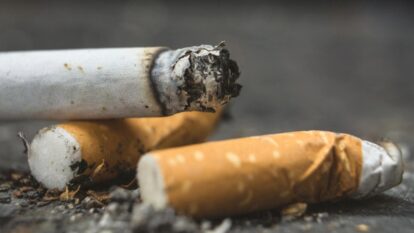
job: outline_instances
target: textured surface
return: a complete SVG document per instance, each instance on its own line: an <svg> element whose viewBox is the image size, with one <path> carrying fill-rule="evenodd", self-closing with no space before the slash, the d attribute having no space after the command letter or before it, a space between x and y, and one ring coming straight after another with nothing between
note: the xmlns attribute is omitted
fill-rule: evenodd
<svg viewBox="0 0 414 233"><path fill-rule="evenodd" d="M232 231L237 232L311 232L355 232L358 224L367 224L372 232L411 232L414 227L414 177L413 160L409 153L414 144L414 109L411 104L414 97L414 25L413 6L406 4L359 3L319 5L296 5L276 4L271 1L245 3L240 1L224 3L211 1L200 3L190 2L176 3L172 1L144 3L133 1L74 1L34 2L2 1L0 5L0 51L14 50L163 45L175 48L196 44L215 43L226 40L233 57L238 63L242 72L240 82L244 87L240 96L232 102L233 121L225 122L213 139L297 130L316 129L340 131L357 135L371 140L382 137L387 137L400 142L405 153L407 171L402 185L381 196L364 201L317 205L309 208L307 216L296 221L280 221L278 214L264 213L239 219L232 220ZM70 222L71 214L52 205L42 208L25 208L16 206L13 199L11 204L0 204L0 225L11 225L23 229L32 229L36 232L79 231L102 218L102 214L98 213L81 219L82 224ZM14 167L24 170L27 166L22 152L24 148L15 136L18 130L23 130L30 139L38 128L51 123L39 122L0 122L0 165L2 169ZM114 228L113 232L121 232L120 224L109 224ZM6 198L4 193L0 192L0 199ZM157 219L166 219L165 215L159 215ZM367 228L359 227L360 232Z"/></svg>

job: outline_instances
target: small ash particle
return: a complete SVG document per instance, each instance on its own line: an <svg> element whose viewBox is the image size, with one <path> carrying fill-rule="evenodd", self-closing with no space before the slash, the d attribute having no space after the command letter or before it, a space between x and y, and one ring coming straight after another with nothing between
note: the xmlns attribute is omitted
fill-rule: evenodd
<svg viewBox="0 0 414 233"><path fill-rule="evenodd" d="M102 203L88 196L86 197L82 200L81 204L85 209L89 209L100 208L102 207Z"/></svg>
<svg viewBox="0 0 414 233"><path fill-rule="evenodd" d="M30 205L28 201L26 200L21 200L23 201L19 202L19 205L22 207L28 207Z"/></svg>
<svg viewBox="0 0 414 233"><path fill-rule="evenodd" d="M316 221L319 223L321 223L323 220L324 219L328 217L330 215L326 212L322 212L324 213L318 213L314 216L316 216Z"/></svg>
<svg viewBox="0 0 414 233"><path fill-rule="evenodd" d="M356 226L356 230L359 232L368 232L370 231L370 227L368 225L364 224L360 224Z"/></svg>
<svg viewBox="0 0 414 233"><path fill-rule="evenodd" d="M7 193L0 193L0 203L9 203L11 202L11 198L9 194Z"/></svg>
<svg viewBox="0 0 414 233"><path fill-rule="evenodd" d="M124 189L125 188L116 187L110 192L109 196L111 201L120 202L120 203L124 202L128 202L136 200L138 197L138 193L135 192L135 191Z"/></svg>
<svg viewBox="0 0 414 233"><path fill-rule="evenodd" d="M31 190L26 192L26 197L30 199L37 199L41 197L41 196L38 192L34 190Z"/></svg>
<svg viewBox="0 0 414 233"><path fill-rule="evenodd" d="M206 231L208 233L224 233L228 232L231 228L232 225L232 221L231 220L227 218L228 219L224 219L221 224L217 226L212 230Z"/></svg>
<svg viewBox="0 0 414 233"><path fill-rule="evenodd" d="M11 189L11 184L9 183L4 183L0 185L0 192L5 192Z"/></svg>
<svg viewBox="0 0 414 233"><path fill-rule="evenodd" d="M310 231L312 228L312 224L308 223L305 224L300 226L300 228L304 231Z"/></svg>
<svg viewBox="0 0 414 233"><path fill-rule="evenodd" d="M306 222L310 222L314 221L314 218L311 216L305 216L304 219Z"/></svg>
<svg viewBox="0 0 414 233"><path fill-rule="evenodd" d="M18 181L24 177L24 174L19 172L12 172L10 175L11 180L16 181Z"/></svg>
<svg viewBox="0 0 414 233"><path fill-rule="evenodd" d="M32 180L31 179L27 177L24 177L20 179L19 182L21 185L32 185Z"/></svg>
<svg viewBox="0 0 414 233"><path fill-rule="evenodd" d="M50 204L52 202L50 201L39 201L36 205L39 207L45 206Z"/></svg>
<svg viewBox="0 0 414 233"><path fill-rule="evenodd" d="M191 233L195 233L200 232L197 224L192 220L186 217L182 216L176 216L172 209L156 210L152 207L146 204L136 204L133 210L131 222L131 226L135 232L170 232Z"/></svg>
<svg viewBox="0 0 414 233"><path fill-rule="evenodd" d="M300 217L304 215L307 209L307 204L305 203L296 203L289 205L286 207L281 211L282 217L282 218L284 221L288 221L299 218Z"/></svg>

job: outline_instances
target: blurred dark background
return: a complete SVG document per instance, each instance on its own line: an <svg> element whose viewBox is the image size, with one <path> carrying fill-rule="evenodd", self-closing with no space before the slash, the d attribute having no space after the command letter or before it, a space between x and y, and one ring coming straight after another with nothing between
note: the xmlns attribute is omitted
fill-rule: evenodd
<svg viewBox="0 0 414 233"><path fill-rule="evenodd" d="M223 123L213 139L305 129L320 129L345 132L372 139L387 137L400 143L407 158L414 141L414 107L414 7L404 2L329 1L329 4L311 1L297 1L293 4L268 1L46 1L0 1L0 51L100 47L163 46L175 48L201 44L216 44L223 40L227 42L232 57L238 62L242 72L241 82L244 86L241 96L231 103L232 120ZM36 131L51 122L0 122L0 168L26 167L22 145L16 135L18 131L24 131L30 139Z"/></svg>

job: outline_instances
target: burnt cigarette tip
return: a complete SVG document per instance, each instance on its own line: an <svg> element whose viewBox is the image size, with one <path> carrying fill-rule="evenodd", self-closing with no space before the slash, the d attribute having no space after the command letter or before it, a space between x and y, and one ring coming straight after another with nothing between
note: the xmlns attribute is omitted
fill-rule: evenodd
<svg viewBox="0 0 414 233"><path fill-rule="evenodd" d="M153 72L153 76L158 90L160 102L164 105L166 114L172 114L183 111L196 111L215 112L219 106L224 105L233 97L237 97L240 93L242 86L237 82L240 76L240 71L236 62L230 58L230 52L221 44L217 46L203 45L175 50L166 51L160 55L156 62L156 68ZM171 85L167 86L166 83L175 83L176 87L175 91L171 89Z"/></svg>
<svg viewBox="0 0 414 233"><path fill-rule="evenodd" d="M240 75L239 67L235 61L230 58L230 54L228 50L224 48L224 45L219 45L212 49L207 49L202 47L194 51L188 50L182 59L187 59L188 56L189 66L184 72L184 84L180 89L188 94L186 110L200 110L213 112L217 109L213 106L209 103L216 98L216 102L220 105L226 104L230 99L239 95L242 87L237 81Z"/></svg>
<svg viewBox="0 0 414 233"><path fill-rule="evenodd" d="M193 77L200 73L199 75L203 75L203 67L206 73L212 72L216 79L221 85L221 89L218 90L218 97L224 99L228 97L237 97L240 93L242 86L236 82L240 76L240 72L239 68L237 64L234 60L230 59L230 52L222 46L214 48L219 51L218 55L212 53L199 56L191 56L193 66L192 67L193 73ZM200 53L200 51L197 52Z"/></svg>

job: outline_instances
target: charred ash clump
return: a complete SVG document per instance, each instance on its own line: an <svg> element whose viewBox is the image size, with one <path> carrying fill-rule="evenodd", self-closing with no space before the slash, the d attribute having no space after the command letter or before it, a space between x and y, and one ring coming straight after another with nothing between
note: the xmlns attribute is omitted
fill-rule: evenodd
<svg viewBox="0 0 414 233"><path fill-rule="evenodd" d="M184 93L188 96L186 110L201 110L209 112L214 112L216 106L212 106L212 103L217 103L224 106L230 99L239 95L242 86L236 82L240 76L240 72L237 63L233 60L230 59L230 54L228 50L224 48L224 44L220 44L211 50L205 48L201 48L196 51L189 51L184 54L183 57L188 56L189 66L184 73L184 85L179 87L179 91Z"/></svg>

